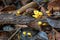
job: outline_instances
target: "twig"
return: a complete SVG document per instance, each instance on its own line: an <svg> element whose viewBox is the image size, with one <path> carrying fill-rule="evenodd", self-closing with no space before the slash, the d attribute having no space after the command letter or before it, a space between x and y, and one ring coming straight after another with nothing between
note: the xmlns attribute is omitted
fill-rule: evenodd
<svg viewBox="0 0 60 40"><path fill-rule="evenodd" d="M10 40L14 37L16 33L18 33L21 28L20 28L16 30L16 32L12 34L12 36L7 40Z"/></svg>

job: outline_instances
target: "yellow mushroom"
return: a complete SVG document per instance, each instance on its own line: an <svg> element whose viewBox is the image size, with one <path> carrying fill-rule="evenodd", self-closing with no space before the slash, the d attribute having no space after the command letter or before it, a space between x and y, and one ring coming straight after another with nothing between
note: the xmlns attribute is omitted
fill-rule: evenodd
<svg viewBox="0 0 60 40"><path fill-rule="evenodd" d="M41 24L44 26L48 24L46 23Z"/></svg>
<svg viewBox="0 0 60 40"><path fill-rule="evenodd" d="M23 33L24 37L26 34L25 30Z"/></svg>
<svg viewBox="0 0 60 40"><path fill-rule="evenodd" d="M16 16L19 16L20 14L20 10L18 10L16 14Z"/></svg>
<svg viewBox="0 0 60 40"><path fill-rule="evenodd" d="M51 16L51 15L50 11L46 11L47 15L50 16Z"/></svg>
<svg viewBox="0 0 60 40"><path fill-rule="evenodd" d="M28 35L31 37L32 37L32 35L29 31L27 34Z"/></svg>
<svg viewBox="0 0 60 40"><path fill-rule="evenodd" d="M44 13L37 11L39 10L34 10L34 15L31 15L35 18L40 18L43 14Z"/></svg>
<svg viewBox="0 0 60 40"><path fill-rule="evenodd" d="M39 20L38 25L41 25L43 23L40 21Z"/></svg>
<svg viewBox="0 0 60 40"><path fill-rule="evenodd" d="M44 14L41 12L39 12L39 15L42 16Z"/></svg>
<svg viewBox="0 0 60 40"><path fill-rule="evenodd" d="M38 10L34 10L34 14L36 15L40 12Z"/></svg>
<svg viewBox="0 0 60 40"><path fill-rule="evenodd" d="M31 15L35 18L38 18L40 16L38 15Z"/></svg>
<svg viewBox="0 0 60 40"><path fill-rule="evenodd" d="M46 11L46 13L50 13L50 11Z"/></svg>

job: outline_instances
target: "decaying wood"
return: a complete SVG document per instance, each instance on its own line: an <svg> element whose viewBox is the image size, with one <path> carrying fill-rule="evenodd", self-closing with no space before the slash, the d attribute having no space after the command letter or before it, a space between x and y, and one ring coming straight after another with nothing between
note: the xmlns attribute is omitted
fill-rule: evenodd
<svg viewBox="0 0 60 40"><path fill-rule="evenodd" d="M58 0L48 3L48 10L52 10L52 8L57 7L60 11L60 0ZM56 8L56 10L57 10L57 9Z"/></svg>

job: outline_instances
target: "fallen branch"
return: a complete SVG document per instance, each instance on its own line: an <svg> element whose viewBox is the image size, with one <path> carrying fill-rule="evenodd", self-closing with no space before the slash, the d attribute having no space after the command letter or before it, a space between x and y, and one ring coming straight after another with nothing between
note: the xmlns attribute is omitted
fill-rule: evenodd
<svg viewBox="0 0 60 40"><path fill-rule="evenodd" d="M37 3L33 2L32 2L28 4L17 10L20 10L21 13L25 11L26 9L30 8L34 8L38 7Z"/></svg>

